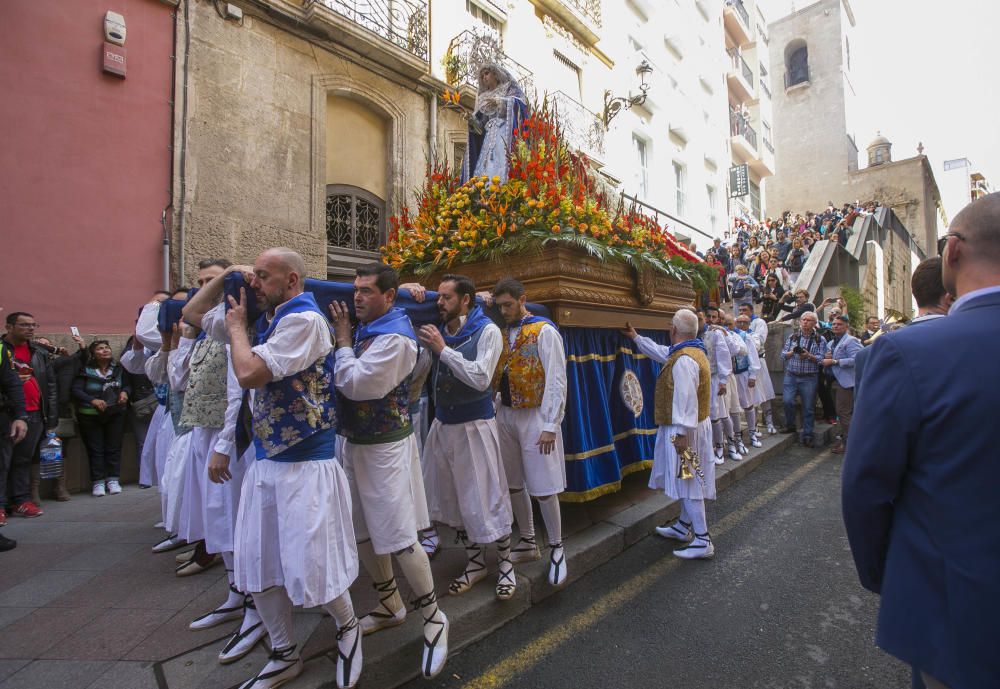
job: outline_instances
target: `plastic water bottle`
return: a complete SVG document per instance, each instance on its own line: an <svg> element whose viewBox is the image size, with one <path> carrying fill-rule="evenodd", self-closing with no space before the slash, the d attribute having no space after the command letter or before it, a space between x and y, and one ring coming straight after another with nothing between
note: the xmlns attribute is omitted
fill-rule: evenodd
<svg viewBox="0 0 1000 689"><path fill-rule="evenodd" d="M56 436L55 432L51 431L47 433L45 441L42 444L40 450L40 465L39 474L42 479L61 477L62 471L62 444L60 439Z"/></svg>

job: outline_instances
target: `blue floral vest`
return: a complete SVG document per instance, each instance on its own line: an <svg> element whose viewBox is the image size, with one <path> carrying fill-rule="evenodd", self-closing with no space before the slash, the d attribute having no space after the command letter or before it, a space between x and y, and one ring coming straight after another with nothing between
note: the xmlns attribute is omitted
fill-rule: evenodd
<svg viewBox="0 0 1000 689"><path fill-rule="evenodd" d="M409 407L409 397L411 377L408 376L384 398L374 400L358 401L351 400L339 394L342 412L342 421L341 432L351 442L357 444L366 444L389 443L404 439L413 433L413 429ZM355 356L360 357L376 339L370 338L354 345Z"/></svg>
<svg viewBox="0 0 1000 689"><path fill-rule="evenodd" d="M442 365L439 358L435 357L433 384L435 411L435 418L444 424L458 424L476 420L492 419L496 416L493 402L494 389L490 386L484 391L476 390L458 379L447 365ZM447 345L458 352L467 360L473 360L477 358L479 340L486 328L491 322L486 317L476 318L477 307L459 333L454 337L446 336Z"/></svg>
<svg viewBox="0 0 1000 689"><path fill-rule="evenodd" d="M257 458L291 462L334 458L335 436L338 423L336 397L333 393L334 356L332 351L302 371L277 381L272 381L257 390L254 401L253 416L254 442ZM274 332L282 319L289 314L311 311L323 315L311 293L302 293L282 305L265 331L260 332L263 320L259 323L256 344L264 344Z"/></svg>

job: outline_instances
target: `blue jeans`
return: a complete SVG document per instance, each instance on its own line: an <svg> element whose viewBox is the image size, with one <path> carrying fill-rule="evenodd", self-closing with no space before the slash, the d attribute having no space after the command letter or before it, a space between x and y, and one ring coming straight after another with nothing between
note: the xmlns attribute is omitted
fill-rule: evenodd
<svg viewBox="0 0 1000 689"><path fill-rule="evenodd" d="M803 437L811 437L814 429L814 412L818 379L816 374L799 375L786 371L783 384L783 404L785 413L786 425L794 428L796 415L795 401L796 393L801 397L802 407L802 429Z"/></svg>

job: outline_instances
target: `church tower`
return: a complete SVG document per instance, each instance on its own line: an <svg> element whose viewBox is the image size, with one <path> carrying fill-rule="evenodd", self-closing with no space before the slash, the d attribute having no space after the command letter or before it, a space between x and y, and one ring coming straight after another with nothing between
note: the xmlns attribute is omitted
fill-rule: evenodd
<svg viewBox="0 0 1000 689"><path fill-rule="evenodd" d="M853 199L848 174L858 169L858 156L853 119L856 97L852 82L851 43L855 20L849 0L820 0L771 23L769 27L771 71L774 85L773 112L774 123L775 173L766 183L767 215L776 216L786 210L802 212L824 208L829 201L837 205Z"/></svg>

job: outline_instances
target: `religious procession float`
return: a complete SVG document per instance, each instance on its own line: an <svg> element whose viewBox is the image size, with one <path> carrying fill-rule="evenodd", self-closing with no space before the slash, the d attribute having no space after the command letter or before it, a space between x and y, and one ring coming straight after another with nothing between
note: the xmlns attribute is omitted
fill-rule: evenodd
<svg viewBox="0 0 1000 689"><path fill-rule="evenodd" d="M663 343L671 315L679 308L693 303L696 290L705 289L718 275L653 219L606 188L586 158L567 144L555 108L545 99L531 108L516 81L500 66L482 66L474 111L464 113L469 123L469 141L461 172L452 172L446 165L430 164L413 208L404 208L390 220L390 234L382 256L405 277L435 290L443 275L456 272L471 277L479 290L489 290L500 279L513 276L525 285L529 302L542 305L560 328L566 348L568 389L563 429L568 485L563 501L583 502L619 489L623 476L651 466L655 431L652 406L654 384L659 365L638 353L619 331L626 321ZM445 106L461 111L458 93L444 93Z"/></svg>

